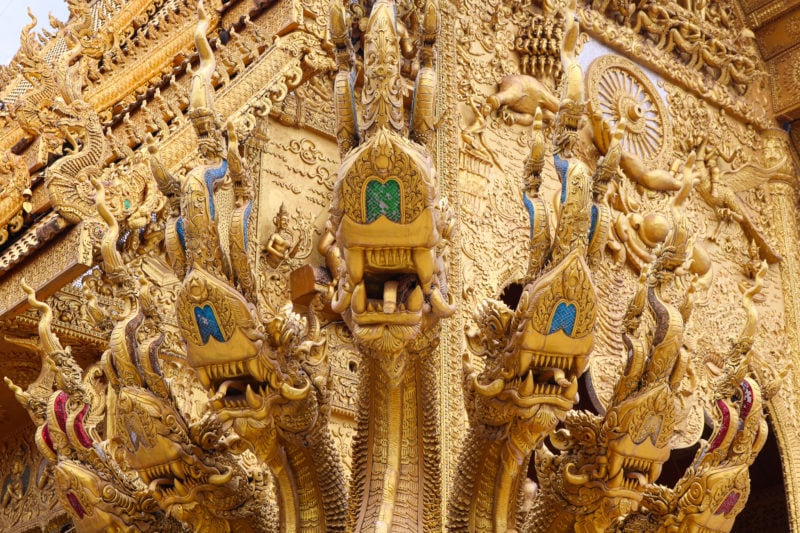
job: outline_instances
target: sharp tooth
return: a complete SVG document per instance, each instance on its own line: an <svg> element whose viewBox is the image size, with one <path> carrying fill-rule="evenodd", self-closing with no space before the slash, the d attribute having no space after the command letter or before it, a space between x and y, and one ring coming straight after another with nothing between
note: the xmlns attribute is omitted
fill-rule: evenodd
<svg viewBox="0 0 800 533"><path fill-rule="evenodd" d="M655 461L650 465L649 474L649 478L652 482L656 482L660 476L662 469L662 465L659 461Z"/></svg>
<svg viewBox="0 0 800 533"><path fill-rule="evenodd" d="M397 293L398 281L388 281L384 284L383 303L383 312L387 314L391 314L395 312L397 300Z"/></svg>
<svg viewBox="0 0 800 533"><path fill-rule="evenodd" d="M281 382L277 373L277 372L272 371L274 372L269 372L268 377L268 382L271 388L275 390L279 388L281 386Z"/></svg>
<svg viewBox="0 0 800 533"><path fill-rule="evenodd" d="M614 476L608 480L607 485L611 489L618 488L622 485L625 480L623 476L623 472L621 470Z"/></svg>
<svg viewBox="0 0 800 533"><path fill-rule="evenodd" d="M351 306L352 311L356 314L364 313L367 308L367 298L365 286L363 282L362 282L356 286L353 292L353 296Z"/></svg>
<svg viewBox="0 0 800 533"><path fill-rule="evenodd" d="M562 393L565 398L570 399L574 402L578 401L577 400L578 386L578 379L576 375L572 380L568 388Z"/></svg>
<svg viewBox="0 0 800 533"><path fill-rule="evenodd" d="M175 490L179 495L184 496L188 494L188 490L186 488L183 483L181 483L180 479L176 478L175 480L174 478L174 484Z"/></svg>
<svg viewBox="0 0 800 533"><path fill-rule="evenodd" d="M531 396L534 391L534 383L532 375L532 372L528 372L525 379L522 383L520 387L519 392L520 396L525 397Z"/></svg>
<svg viewBox="0 0 800 533"><path fill-rule="evenodd" d="M560 386L565 387L569 387L572 383L566 379L564 371L560 368L552 368L554 375L554 379Z"/></svg>
<svg viewBox="0 0 800 533"><path fill-rule="evenodd" d="M261 359L257 356L252 358L247 361L247 368L250 375L260 382L264 383L267 379L267 370Z"/></svg>
<svg viewBox="0 0 800 533"><path fill-rule="evenodd" d="M217 397L222 398L226 395L226 394L230 386L231 385L235 383L233 380L226 380L226 381L222 383L218 389L216 396L215 394L215 400Z"/></svg>
<svg viewBox="0 0 800 533"><path fill-rule="evenodd" d="M441 318L446 318L451 316L455 311L455 306L444 300L444 298L438 288L436 288L431 291L430 298L431 307L435 315Z"/></svg>
<svg viewBox="0 0 800 533"><path fill-rule="evenodd" d="M344 260L346 265L348 277L352 285L356 285L362 282L364 271L364 249L354 249L344 248Z"/></svg>
<svg viewBox="0 0 800 533"><path fill-rule="evenodd" d="M338 289L334 295L331 303L331 307L334 312L340 314L344 312L350 304L352 295L352 293L344 289L344 283L340 283Z"/></svg>
<svg viewBox="0 0 800 533"><path fill-rule="evenodd" d="M577 376L581 375L585 369L588 362L589 358L588 356L580 356L575 358L575 364L574 371Z"/></svg>
<svg viewBox="0 0 800 533"><path fill-rule="evenodd" d="M608 477L611 478L617 477L620 473L622 469L624 460L623 456L616 453L611 453L609 458L608 469Z"/></svg>
<svg viewBox="0 0 800 533"><path fill-rule="evenodd" d="M401 303L397 305L400 312L404 312L406 311L406 307L405 304Z"/></svg>
<svg viewBox="0 0 800 533"><path fill-rule="evenodd" d="M374 301L370 300L368 300L367 309L368 312L375 312L375 305Z"/></svg>
<svg viewBox="0 0 800 533"><path fill-rule="evenodd" d="M521 350L519 353L519 362L518 375L523 375L530 367L533 357L533 352L526 350Z"/></svg>
<svg viewBox="0 0 800 533"><path fill-rule="evenodd" d="M196 368L198 376L203 387L207 389L211 387L211 379L209 376L205 367Z"/></svg>
<svg viewBox="0 0 800 533"><path fill-rule="evenodd" d="M424 303L424 296L422 290L420 286L416 286L407 298L406 305L409 312L413 312L415 313L421 310Z"/></svg>
<svg viewBox="0 0 800 533"><path fill-rule="evenodd" d="M427 294L430 292L430 288L434 271L434 250L426 248L414 248L412 258L413 264L424 293Z"/></svg>
<svg viewBox="0 0 800 533"><path fill-rule="evenodd" d="M171 464L171 472L176 478L180 478L184 479L187 477L184 470L184 466L182 461L176 461Z"/></svg>
<svg viewBox="0 0 800 533"><path fill-rule="evenodd" d="M256 409L260 407L261 403L259 397L254 393L249 384L248 383L245 393L247 403L251 408Z"/></svg>

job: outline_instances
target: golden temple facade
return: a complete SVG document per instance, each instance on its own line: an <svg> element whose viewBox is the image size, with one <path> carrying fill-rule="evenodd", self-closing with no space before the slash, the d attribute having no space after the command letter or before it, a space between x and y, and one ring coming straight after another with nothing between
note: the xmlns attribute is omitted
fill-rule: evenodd
<svg viewBox="0 0 800 533"><path fill-rule="evenodd" d="M68 0L69 20L25 26L15 58L0 70L0 372L6 379L0 390L0 532L269 532L273 531L662 532L800 531L800 244L797 227L800 72L800 2L751 0L522 0Z"/></svg>

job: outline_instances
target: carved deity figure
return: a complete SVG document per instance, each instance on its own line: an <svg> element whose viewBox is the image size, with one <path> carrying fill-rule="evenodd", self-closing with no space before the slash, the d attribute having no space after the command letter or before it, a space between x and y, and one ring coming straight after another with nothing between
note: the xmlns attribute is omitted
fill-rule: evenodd
<svg viewBox="0 0 800 533"><path fill-rule="evenodd" d="M10 474L11 477L5 486L3 495L0 501L0 508L6 508L11 502L21 500L24 495L22 476L24 465L20 460L16 460L13 464Z"/></svg>
<svg viewBox="0 0 800 533"><path fill-rule="evenodd" d="M268 257L267 262L272 268L276 268L284 261L292 257L298 251L293 246L293 242L292 237L288 230L289 220L289 216L285 204L281 204L279 211L273 219L275 230L270 237L265 247Z"/></svg>

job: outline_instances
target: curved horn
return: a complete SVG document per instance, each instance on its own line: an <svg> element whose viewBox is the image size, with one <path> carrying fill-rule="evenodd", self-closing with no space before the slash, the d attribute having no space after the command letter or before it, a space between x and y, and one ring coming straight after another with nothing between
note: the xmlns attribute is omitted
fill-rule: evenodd
<svg viewBox="0 0 800 533"><path fill-rule="evenodd" d="M502 378L498 378L488 385L480 385L477 374L473 379L473 388L482 396L490 398L498 395L503 390L505 383Z"/></svg>
<svg viewBox="0 0 800 533"><path fill-rule="evenodd" d="M39 311L40 317L38 327L38 331L44 353L49 354L60 352L64 350L58 338L52 330L53 313L51 307L47 304L36 299L35 290L27 284L25 277L20 282L21 286L28 296L28 301L29 305Z"/></svg>
<svg viewBox="0 0 800 533"><path fill-rule="evenodd" d="M572 471L576 466L572 463L568 463L564 469L564 477L569 484L576 485L586 485L589 481L589 476L585 474L579 474Z"/></svg>
<svg viewBox="0 0 800 533"><path fill-rule="evenodd" d="M34 38L33 28L38 24L38 20L28 6L27 13L31 20L31 22L24 26L21 32L20 38L21 50L28 59L36 61L37 57L37 49L36 42Z"/></svg>
<svg viewBox="0 0 800 533"><path fill-rule="evenodd" d="M96 189L96 203L98 211L101 217L107 225L108 229L104 235L101 242L101 255L103 259L106 272L111 276L123 274L126 270L124 262L121 255L116 248L119 237L119 225L116 219L112 213L106 201L105 187L95 176L89 179Z"/></svg>
<svg viewBox="0 0 800 533"><path fill-rule="evenodd" d="M286 383L281 384L280 391L282 397L288 400L297 401L305 399L309 394L311 390L311 381L307 379L305 385L301 388L293 387Z"/></svg>
<svg viewBox="0 0 800 533"><path fill-rule="evenodd" d="M198 11L199 21L194 33L194 41L200 60L198 70L194 72L191 85L189 110L206 109L213 109L214 97L214 92L211 80L216 67L215 57L206 35L210 26L210 19L201 0L198 4Z"/></svg>

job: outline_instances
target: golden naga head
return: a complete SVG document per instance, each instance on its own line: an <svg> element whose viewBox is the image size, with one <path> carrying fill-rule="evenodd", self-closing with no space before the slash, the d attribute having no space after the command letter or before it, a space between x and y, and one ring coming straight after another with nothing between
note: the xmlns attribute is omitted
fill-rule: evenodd
<svg viewBox="0 0 800 533"><path fill-rule="evenodd" d="M218 504L216 511L221 513L243 504L247 497L247 491L237 490L247 482L241 479L245 473L233 463L224 465L217 464L225 458L225 454L212 455L204 451L205 442L196 442L182 415L175 410L172 403L158 397L145 389L136 387L124 387L119 391L116 420L117 434L113 436L113 445L124 458L124 462L137 472L148 488L148 492L164 511L171 511L173 507L195 502L213 507ZM214 493L212 497L206 497L206 493Z"/></svg>
<svg viewBox="0 0 800 533"><path fill-rule="evenodd" d="M646 298L647 308L655 324L653 330L640 338L631 339L626 334L623 339L628 349L627 365L614 390L614 395L603 422L601 430L601 441L604 448L607 464L603 477L607 496L639 500L645 487L659 477L663 464L669 457L672 434L677 422L676 396L687 365L681 350L683 340L684 318L676 307L663 301L658 294L658 265L654 265L650 270L646 281L632 301L631 308L642 305L642 297ZM642 312L634 308L628 314Z"/></svg>
<svg viewBox="0 0 800 533"><path fill-rule="evenodd" d="M671 493L671 512L664 519L665 525L675 527L679 532L706 531L717 533L728 533L732 528L736 517L745 506L750 490L749 468L766 442L768 429L763 409L764 395L757 380L747 375L750 369L751 349L756 329L757 313L752 297L761 290L768 263L763 262L752 287L741 287L747 319L738 340L729 354L715 388L717 397L714 404L715 429L709 441L703 442L692 464ZM779 381L765 387L774 393L780 385Z"/></svg>
<svg viewBox="0 0 800 533"><path fill-rule="evenodd" d="M476 316L479 324L490 330L483 333L483 353L494 359L484 372L478 374L465 362L468 403L473 414L489 425L502 425L517 418L534 420L539 432L549 432L572 406L576 398L579 377L586 368L593 343L596 311L595 295L588 267L580 250L576 249L554 268L525 287L515 312L497 312L495 306L485 304L479 307L492 316ZM476 348L478 340L473 332L470 345Z"/></svg>
<svg viewBox="0 0 800 533"><path fill-rule="evenodd" d="M230 517L229 512L233 509L246 518L253 509L245 506L257 488L249 482L247 473L229 448L231 436L223 430L216 415L197 408L191 419L178 410L175 397L167 387L153 387L154 378L163 379L157 364L145 363L146 359L155 357L161 341L160 337L140 354L138 350L130 350L132 359L140 373L139 380L117 373L109 372L110 380L118 387L113 412L112 433L108 435L110 453L119 463L136 472L147 494L163 511L198 530L208 528L211 522L222 528ZM109 364L114 365L114 359L108 358Z"/></svg>
<svg viewBox="0 0 800 533"><path fill-rule="evenodd" d="M731 531L736 517L744 508L750 492L749 468L766 441L768 430L762 407L761 389L754 379L748 377L743 379L737 392L733 397L717 399L715 407L716 413L716 428L709 442L705 442L698 452L692 465L676 486L674 492L675 511L666 521L668 525L677 525L679 532L706 531L713 533L727 533Z"/></svg>
<svg viewBox="0 0 800 533"><path fill-rule="evenodd" d="M357 116L348 13L340 2L334 2L331 11L331 37L336 46L339 69L335 83L338 138L343 157L334 191L329 224L331 239L322 247L330 265L338 265L338 271L332 273L336 288L331 308L344 316L360 344L375 353L398 353L433 323L452 314L454 310L446 290L444 265L439 248L447 230L438 194L435 167L425 143L432 137L434 119L435 78L432 49L438 23L436 2L429 0L422 10L421 68L417 77L410 121L410 141L406 136L403 105L404 81L400 72L401 57L394 2L379 0L373 4L364 35L364 78L361 121Z"/></svg>
<svg viewBox="0 0 800 533"><path fill-rule="evenodd" d="M670 444L677 421L677 406L679 390L686 368L685 356L681 352L685 317L678 308L662 300L660 270L665 260L651 266L640 279L640 287L632 299L624 321L629 334L622 336L628 351L627 364L615 387L611 401L604 416L585 413L567 417L566 429L551 437L551 443L564 452L558 459L558 472L553 475L563 478L558 482L564 489L561 494L568 502L586 507L579 519L607 527L619 517L634 510L642 499L644 491L658 479L664 463L670 456Z"/></svg>
<svg viewBox="0 0 800 533"><path fill-rule="evenodd" d="M703 532L714 533L729 533L738 514L743 510L750 492L749 468L767 440L768 429L763 408L764 396L756 378L744 377L734 391L718 392L713 407L714 431L708 441L703 441L692 463L673 489L657 485L649 487L638 512L625 517L616 531L667 531L681 533Z"/></svg>
<svg viewBox="0 0 800 533"><path fill-rule="evenodd" d="M68 511L77 529L81 531L106 531L116 533L135 533L141 531L153 531L147 523L153 520L152 515L157 509L152 500L141 500L121 490L118 481L101 477L97 471L78 461L70 460L61 460L54 469L58 497L61 503Z"/></svg>
<svg viewBox="0 0 800 533"><path fill-rule="evenodd" d="M311 379L302 372L286 372L285 363L304 340L307 324L288 307L264 318L256 307L255 272L249 256L248 226L251 222L253 193L245 162L239 153L239 140L233 123L227 123L227 146L220 130L214 106L214 90L212 79L215 69L215 59L206 35L212 18L200 2L198 8L199 22L194 35L200 63L192 75L189 116L197 133L201 162L181 181L172 176L158 158L156 143L148 139L152 171L161 190L180 211L166 223L165 242L170 262L181 283L175 304L179 330L186 343L186 361L196 372L200 383L210 395L210 404L224 421L235 420L235 426L254 438L264 440L263 427L271 425L271 411L273 402L305 400L311 392ZM215 193L218 187L232 181L236 200L233 207L216 203Z"/></svg>

